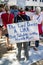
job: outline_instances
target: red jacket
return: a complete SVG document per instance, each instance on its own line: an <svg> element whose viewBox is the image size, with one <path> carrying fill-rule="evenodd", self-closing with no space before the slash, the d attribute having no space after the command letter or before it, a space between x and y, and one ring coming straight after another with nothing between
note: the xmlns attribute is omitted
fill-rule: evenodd
<svg viewBox="0 0 43 65"><path fill-rule="evenodd" d="M5 13L1 15L1 16L3 23L3 24L6 28L8 23L9 24L13 23L12 20L14 17L14 15L10 13L11 14Z"/></svg>
<svg viewBox="0 0 43 65"><path fill-rule="evenodd" d="M38 24L39 34L43 34L42 28L42 24Z"/></svg>

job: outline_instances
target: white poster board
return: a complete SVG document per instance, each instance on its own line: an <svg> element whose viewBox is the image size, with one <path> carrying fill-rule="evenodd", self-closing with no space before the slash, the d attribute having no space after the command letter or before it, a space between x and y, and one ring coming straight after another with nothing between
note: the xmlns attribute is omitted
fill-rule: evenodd
<svg viewBox="0 0 43 65"><path fill-rule="evenodd" d="M23 22L11 24L8 24L7 26L9 37L10 43L13 43L11 44L16 43L25 42L32 41L39 40L39 35L37 22L35 21L25 21Z"/></svg>

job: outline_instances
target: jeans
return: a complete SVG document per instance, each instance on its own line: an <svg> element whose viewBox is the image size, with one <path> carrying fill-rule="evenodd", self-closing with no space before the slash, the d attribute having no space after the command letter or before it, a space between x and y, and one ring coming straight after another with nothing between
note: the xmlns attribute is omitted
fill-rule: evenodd
<svg viewBox="0 0 43 65"><path fill-rule="evenodd" d="M35 43L35 47L38 47L39 45L39 40L36 40Z"/></svg>
<svg viewBox="0 0 43 65"><path fill-rule="evenodd" d="M35 43L35 47L38 47L39 45L39 40L36 40ZM29 41L29 47L31 42L32 41Z"/></svg>
<svg viewBox="0 0 43 65"><path fill-rule="evenodd" d="M24 42L23 41L23 45L25 53L26 58L28 59L28 43ZM21 57L21 55L22 43L17 43L18 51L18 56L17 54L19 60Z"/></svg>

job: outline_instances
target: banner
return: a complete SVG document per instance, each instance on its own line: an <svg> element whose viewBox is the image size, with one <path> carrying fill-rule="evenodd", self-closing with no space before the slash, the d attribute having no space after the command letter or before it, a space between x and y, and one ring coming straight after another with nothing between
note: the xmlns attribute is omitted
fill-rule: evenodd
<svg viewBox="0 0 43 65"><path fill-rule="evenodd" d="M23 22L11 24L8 24L7 26L9 37L10 43L13 43L11 44L16 43L25 42L32 41L39 40L39 35L37 22L35 21L25 21Z"/></svg>

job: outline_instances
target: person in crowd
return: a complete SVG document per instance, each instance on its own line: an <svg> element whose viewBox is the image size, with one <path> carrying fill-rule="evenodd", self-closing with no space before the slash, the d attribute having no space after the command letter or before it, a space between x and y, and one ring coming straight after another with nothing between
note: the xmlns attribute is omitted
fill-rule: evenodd
<svg viewBox="0 0 43 65"><path fill-rule="evenodd" d="M39 20L38 21L38 23L39 35L43 34L42 33L42 26L43 18L41 14L41 8L40 7L36 7L36 18L34 14L33 19Z"/></svg>
<svg viewBox="0 0 43 65"><path fill-rule="evenodd" d="M41 35L43 38L43 20L42 23L42 31ZM43 18L43 9L41 12L42 20Z"/></svg>
<svg viewBox="0 0 43 65"><path fill-rule="evenodd" d="M10 12L15 15L13 16L16 17L17 16L19 11L17 6L12 6L12 9L11 7Z"/></svg>
<svg viewBox="0 0 43 65"><path fill-rule="evenodd" d="M12 47L12 44L9 44L9 40L7 28L7 24L12 24L14 21L14 15L9 12L10 8L8 5L5 5L5 14L4 12L1 16L3 24L3 32L5 33L3 33L6 37L6 41L7 41L6 45L8 50L11 49L12 49L13 45Z"/></svg>
<svg viewBox="0 0 43 65"><path fill-rule="evenodd" d="M41 14L41 8L40 7L36 7L34 15L33 15L31 20L37 20L38 22L37 21L38 25L39 35L43 34L42 33L42 24L43 20ZM37 52L38 48L37 48L39 45L39 40L36 40L35 43L34 51L35 49ZM30 41L29 44L30 46Z"/></svg>
<svg viewBox="0 0 43 65"><path fill-rule="evenodd" d="M2 38L2 28L3 24L2 23L1 14L2 10L0 6L0 38Z"/></svg>
<svg viewBox="0 0 43 65"><path fill-rule="evenodd" d="M15 18L15 23L26 21L29 21L30 19L30 17L26 15L22 8L21 8L19 13L18 14ZM29 59L28 52L28 43L27 42L23 42L23 46L25 51L25 56L27 60ZM20 61L21 59L21 55L22 43L17 43L18 51L17 59Z"/></svg>
<svg viewBox="0 0 43 65"><path fill-rule="evenodd" d="M0 5L0 38L2 38L3 33L2 35L3 30L2 27L3 27L3 23L1 17L1 16L4 12L5 14L4 5Z"/></svg>
<svg viewBox="0 0 43 65"><path fill-rule="evenodd" d="M21 8L18 13L18 14L15 18L15 24L17 21L18 23L20 19L22 23L22 19L23 20L27 21L25 20L29 21L30 19L31 18L27 15L26 14L22 8Z"/></svg>

